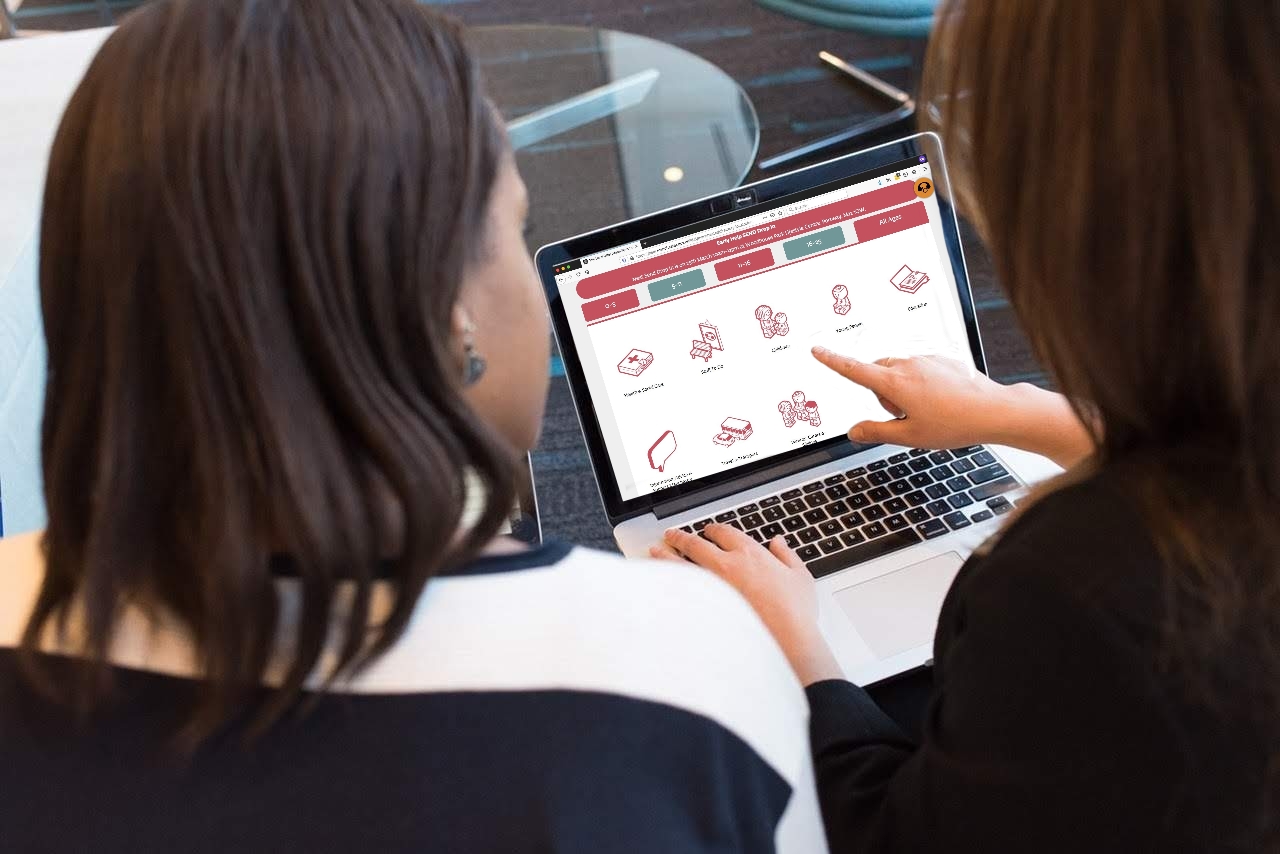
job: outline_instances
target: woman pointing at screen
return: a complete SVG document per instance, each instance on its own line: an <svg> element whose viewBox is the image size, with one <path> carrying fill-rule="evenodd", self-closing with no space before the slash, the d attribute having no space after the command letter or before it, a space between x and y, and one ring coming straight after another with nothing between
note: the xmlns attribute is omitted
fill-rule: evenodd
<svg viewBox="0 0 1280 854"><path fill-rule="evenodd" d="M815 594L805 567L779 542L767 551L730 527L709 526L705 540L673 530L659 554L687 556L730 581L756 606L807 687L812 710L811 740L832 851L1275 851L1280 844L1280 455L1280 152L1274 141L1280 106L1274 47L1280 40L1280 5L1273 2L967 1L941 13L926 72L964 205L983 233L1026 332L1065 396L1024 386L1002 387L943 359L918 358L867 364L820 350L817 361L876 394L895 420L852 425L851 439L928 448L1002 442L1051 456L1068 471L1013 513L1002 532L961 569L942 609L935 642L934 688L920 741L907 738L861 689L845 681L816 627Z"/></svg>

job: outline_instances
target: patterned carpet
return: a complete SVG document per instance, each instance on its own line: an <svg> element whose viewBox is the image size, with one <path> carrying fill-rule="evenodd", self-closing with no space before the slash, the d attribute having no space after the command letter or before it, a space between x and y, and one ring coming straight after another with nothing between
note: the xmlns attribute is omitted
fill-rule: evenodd
<svg viewBox="0 0 1280 854"><path fill-rule="evenodd" d="M923 45L911 41L865 37L855 33L826 30L765 11L748 0L646 0L630 4L601 0L443 0L449 11L473 25L533 23L599 27L640 34L679 46L715 64L739 82L754 103L761 125L761 159L840 129L883 109L818 65L816 51L826 48L908 90L916 89ZM534 456L536 480L546 534L601 548L613 548L612 536L605 520L564 379L554 377L542 437ZM1045 382L997 285L985 252L972 234L965 233L967 258L991 373L1000 380ZM140 3L109 0L76 3L29 0L15 14L19 28L62 31L110 24ZM559 209L534 199L538 224L555 231ZM565 236L584 229L563 226ZM749 181L763 176L753 171Z"/></svg>

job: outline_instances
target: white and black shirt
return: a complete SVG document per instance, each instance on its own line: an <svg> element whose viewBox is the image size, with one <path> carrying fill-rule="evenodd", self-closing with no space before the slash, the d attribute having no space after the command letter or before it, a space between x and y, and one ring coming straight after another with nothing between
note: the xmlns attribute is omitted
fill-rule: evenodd
<svg viewBox="0 0 1280 854"><path fill-rule="evenodd" d="M812 776L805 695L774 642L743 600L713 576L688 566L622 558L557 544L515 555L486 558L430 583L403 638L370 668L248 746L234 727L186 758L172 752L168 740L197 688L189 642L181 630L129 610L111 652L117 687L115 701L84 723L41 698L19 674L15 649L44 570L37 535L0 540L0 848L7 852L47 851L212 852L358 851L489 852L766 852L820 854L826 850ZM293 581L279 581L286 614ZM49 664L65 666L54 650Z"/></svg>

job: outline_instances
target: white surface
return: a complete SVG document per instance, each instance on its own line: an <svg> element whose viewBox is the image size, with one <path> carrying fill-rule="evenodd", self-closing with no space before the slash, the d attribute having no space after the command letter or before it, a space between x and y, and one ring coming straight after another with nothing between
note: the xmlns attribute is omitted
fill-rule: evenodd
<svg viewBox="0 0 1280 854"><path fill-rule="evenodd" d="M37 237L40 206L49 149L66 104L110 28L0 42L0 136L0 484L5 534L42 528L45 516L39 470L39 428L45 377L45 347L39 319L37 272Z"/></svg>

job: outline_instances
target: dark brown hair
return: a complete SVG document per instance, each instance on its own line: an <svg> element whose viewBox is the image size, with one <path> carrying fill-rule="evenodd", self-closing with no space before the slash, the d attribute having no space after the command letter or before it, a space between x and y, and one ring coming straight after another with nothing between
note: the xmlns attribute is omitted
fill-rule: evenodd
<svg viewBox="0 0 1280 854"><path fill-rule="evenodd" d="M260 683L276 646L292 649L284 682L259 717L265 724L290 706L318 664L340 581L350 579L354 592L340 624L340 669L349 672L383 651L401 634L428 579L471 558L494 536L513 501L513 453L464 403L451 328L463 270L473 261L505 143L457 25L413 0L250 2L246 0L162 0L133 13L106 42L70 103L53 146L43 213L40 278L49 367L43 434L43 473L48 507L47 574L23 641L30 651L72 612L83 625L82 654L91 662L76 693L88 706L101 699L110 677L104 657L126 603L168 611L191 631L205 688L186 734L196 740L218 728ZM280 608L270 565L283 554L300 577L300 609L284 637L276 637ZM371 626L366 608L380 564L394 586L394 604L384 622ZM461 515L469 470L488 500L478 521L464 531Z"/></svg>
<svg viewBox="0 0 1280 854"><path fill-rule="evenodd" d="M1166 667L1177 669L1180 685L1207 705L1235 702L1226 712L1266 733L1274 752L1280 715L1280 233L1280 151L1274 134L1280 124L1279 3L1184 0L963 0L943 9L928 61L926 99L941 108L941 127L963 206L975 217L1030 341L1095 435L1098 466L1114 468L1144 516L1168 564L1163 601L1151 603L1164 624Z"/></svg>

